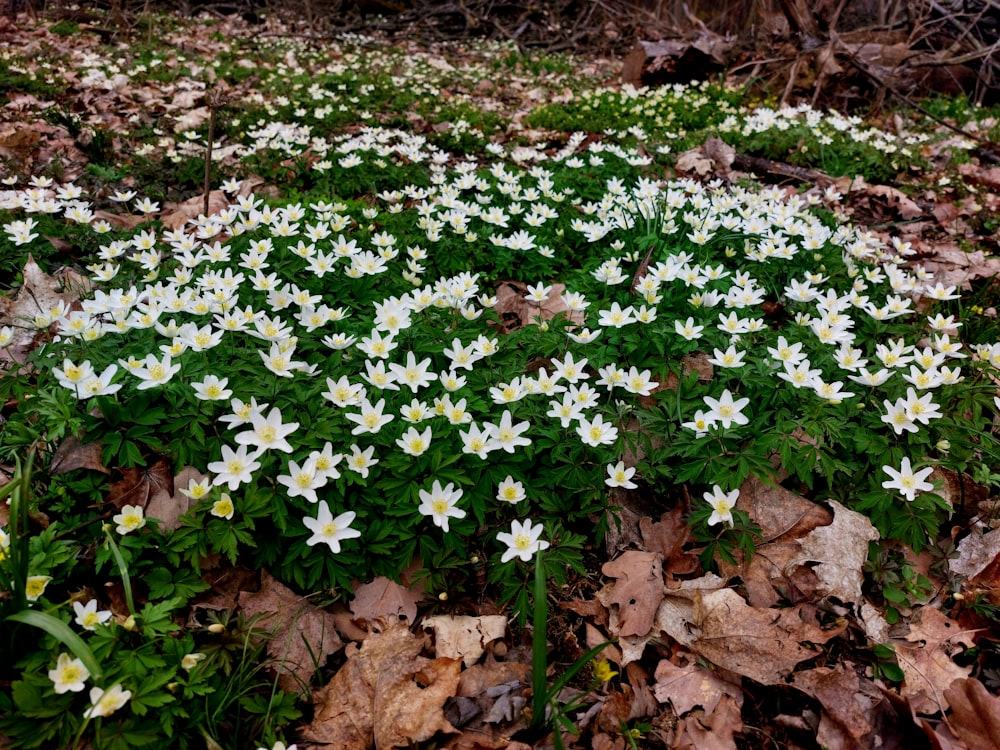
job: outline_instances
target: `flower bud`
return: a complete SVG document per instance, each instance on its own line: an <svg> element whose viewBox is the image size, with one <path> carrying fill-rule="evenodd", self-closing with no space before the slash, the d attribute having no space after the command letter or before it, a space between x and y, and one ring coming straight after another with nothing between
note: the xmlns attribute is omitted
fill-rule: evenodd
<svg viewBox="0 0 1000 750"><path fill-rule="evenodd" d="M947 455L950 449L950 442L946 439L942 439L937 442L935 446L936 450L943 454Z"/></svg>
<svg viewBox="0 0 1000 750"><path fill-rule="evenodd" d="M126 618L122 624L122 627L129 631L136 631L136 621L134 615L131 615L127 618Z"/></svg>
<svg viewBox="0 0 1000 750"><path fill-rule="evenodd" d="M448 593L444 591L438 595L438 599L443 602L448 600Z"/></svg>
<svg viewBox="0 0 1000 750"><path fill-rule="evenodd" d="M220 623L214 623L208 626L208 631L214 634L220 634L226 631L225 626Z"/></svg>

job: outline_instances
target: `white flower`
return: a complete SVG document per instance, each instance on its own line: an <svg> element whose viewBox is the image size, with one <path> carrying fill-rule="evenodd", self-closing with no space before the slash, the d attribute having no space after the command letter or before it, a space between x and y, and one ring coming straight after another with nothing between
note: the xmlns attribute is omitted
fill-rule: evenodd
<svg viewBox="0 0 1000 750"><path fill-rule="evenodd" d="M533 526L530 520L521 521L515 520L512 524L510 533L503 532L497 533L497 540L509 546L500 559L502 563L510 560L515 556L525 562L529 561L536 553L549 547L549 542L540 539L544 530L541 524Z"/></svg>
<svg viewBox="0 0 1000 750"><path fill-rule="evenodd" d="M933 490L933 484L925 481L933 472L933 467L926 467L915 472L912 470L909 458L904 456L899 471L890 466L882 466L883 471L892 479L883 482L882 487L886 489L897 489L907 501L913 502L917 493Z"/></svg>
<svg viewBox="0 0 1000 750"><path fill-rule="evenodd" d="M228 378L220 378L211 374L206 376L204 380L199 382L197 381L191 383L194 390L196 398L203 400L223 400L231 398L233 391L227 390Z"/></svg>
<svg viewBox="0 0 1000 750"><path fill-rule="evenodd" d="M513 504L521 501L526 498L526 493L522 483L514 480L512 476L508 475L505 479L501 481L498 487L497 500Z"/></svg>
<svg viewBox="0 0 1000 750"><path fill-rule="evenodd" d="M131 691L123 690L122 685L119 683L106 690L96 687L90 690L89 696L92 705L83 713L83 718L87 719L109 716L124 706L132 696Z"/></svg>
<svg viewBox="0 0 1000 750"><path fill-rule="evenodd" d="M340 553L340 541L360 537L361 532L349 526L355 520L356 514L352 511L341 514L334 518L325 500L320 500L318 508L318 514L316 519L305 517L302 522L312 532L312 536L307 540L307 544L311 546L321 542L328 544L333 553Z"/></svg>
<svg viewBox="0 0 1000 750"><path fill-rule="evenodd" d="M718 399L704 397L704 402L711 409L705 418L710 422L720 424L725 430L734 424L739 425L745 425L750 420L741 412L749 403L749 398L742 398L734 401L731 392L726 388Z"/></svg>
<svg viewBox="0 0 1000 750"><path fill-rule="evenodd" d="M432 428L428 427L422 432L418 431L415 427L410 427L400 438L395 441L397 445L405 454L413 456L419 456L426 452L430 446L432 438Z"/></svg>
<svg viewBox="0 0 1000 750"><path fill-rule="evenodd" d="M627 489L635 489L638 485L631 481L636 472L636 467L625 468L624 461L620 461L615 464L608 464L606 468L608 476L605 480L605 484L610 487L621 487Z"/></svg>
<svg viewBox="0 0 1000 750"><path fill-rule="evenodd" d="M487 451L499 448L508 453L514 453L517 447L530 445L531 441L522 434L530 428L530 422L523 421L515 425L512 421L512 413L508 410L504 410L499 426L488 422L485 426L490 439Z"/></svg>
<svg viewBox="0 0 1000 750"><path fill-rule="evenodd" d="M112 614L110 611L99 611L97 608L99 602L95 599L91 599L85 605L76 600L72 605L76 616L74 621L83 628L91 631L95 630L97 626L106 622L111 618Z"/></svg>
<svg viewBox="0 0 1000 750"><path fill-rule="evenodd" d="M605 422L602 415L598 414L591 420L581 418L576 430L577 434L585 444L595 447L599 445L608 445L614 443L618 436L618 430L614 425Z"/></svg>
<svg viewBox="0 0 1000 750"><path fill-rule="evenodd" d="M441 527L445 532L449 532L449 522L451 518L460 519L466 517L466 512L456 506L457 502L463 495L463 490L455 488L453 483L449 483L443 488L438 480L434 480L430 491L420 490L419 495L421 503L417 510L422 514L431 517L435 525Z"/></svg>
<svg viewBox="0 0 1000 750"><path fill-rule="evenodd" d="M708 525L713 525L720 522L730 525L733 523L732 510L735 506L739 495L739 488L728 493L724 492L719 485L714 485L711 492L704 493L703 497L705 501L710 503L713 508L713 512L707 521Z"/></svg>
<svg viewBox="0 0 1000 750"><path fill-rule="evenodd" d="M56 667L48 672L48 677L54 684L54 690L56 694L62 694L68 692L82 692L85 688L85 681L91 675L80 659L72 658L68 653L61 653L58 657Z"/></svg>
<svg viewBox="0 0 1000 750"><path fill-rule="evenodd" d="M254 471L260 468L261 464L256 460L261 452L256 450L251 453L247 445L240 445L234 450L226 445L222 445L222 460L209 463L207 467L208 471L216 475L212 483L216 486L227 483L229 490L235 490L242 484L252 481Z"/></svg>
<svg viewBox="0 0 1000 750"><path fill-rule="evenodd" d="M144 512L141 506L126 505L121 508L121 513L112 517L113 522L117 524L116 530L120 535L125 535L133 531L137 531L145 526L146 521L144 517Z"/></svg>

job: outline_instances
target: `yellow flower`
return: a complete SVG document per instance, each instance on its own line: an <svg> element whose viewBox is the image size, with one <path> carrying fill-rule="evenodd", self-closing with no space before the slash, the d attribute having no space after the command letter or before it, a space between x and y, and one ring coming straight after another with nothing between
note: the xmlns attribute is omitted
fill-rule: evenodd
<svg viewBox="0 0 1000 750"><path fill-rule="evenodd" d="M50 576L29 576L26 581L25 592L26 599L33 602L38 600L43 594L47 585L52 579Z"/></svg>
<svg viewBox="0 0 1000 750"><path fill-rule="evenodd" d="M595 679L599 682L603 683L607 682L620 673L613 670L610 664L607 660L600 660L595 662L593 667Z"/></svg>
<svg viewBox="0 0 1000 750"><path fill-rule="evenodd" d="M235 509L233 501L228 493L222 493L220 499L215 502L210 512L214 516L227 519L232 519Z"/></svg>

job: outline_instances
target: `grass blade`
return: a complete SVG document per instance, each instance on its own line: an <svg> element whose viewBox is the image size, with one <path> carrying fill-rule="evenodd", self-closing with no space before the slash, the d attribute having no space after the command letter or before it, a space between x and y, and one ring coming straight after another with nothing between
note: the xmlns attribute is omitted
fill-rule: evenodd
<svg viewBox="0 0 1000 750"><path fill-rule="evenodd" d="M58 640L70 650L85 666L93 678L99 678L102 672L98 663L91 650L86 644L67 624L51 615L33 610L23 610L6 617L7 620L24 624L41 629Z"/></svg>

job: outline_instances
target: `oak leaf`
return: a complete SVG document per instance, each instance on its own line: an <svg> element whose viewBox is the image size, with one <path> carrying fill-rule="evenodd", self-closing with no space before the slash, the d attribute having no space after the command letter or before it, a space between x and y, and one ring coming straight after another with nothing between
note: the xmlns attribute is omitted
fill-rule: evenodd
<svg viewBox="0 0 1000 750"><path fill-rule="evenodd" d="M947 709L943 693L954 681L967 678L971 671L971 667L961 667L953 661L952 655L975 644L969 631L963 630L959 624L932 606L924 606L918 610L910 623L910 632L905 636L906 644L900 643L895 644L896 658L905 677L900 693L909 699L916 713L931 714Z"/></svg>
<svg viewBox="0 0 1000 750"><path fill-rule="evenodd" d="M954 732L965 742L969 750L995 750L1000 747L1000 698L989 693L980 681L973 679L955 680L944 692L944 696L952 711L949 723Z"/></svg>
<svg viewBox="0 0 1000 750"><path fill-rule="evenodd" d="M165 459L160 458L146 467L119 468L122 478L109 484L109 492L106 500L120 509L126 505L146 507L150 500L157 492L164 490L171 494L173 493L173 473L169 464Z"/></svg>
<svg viewBox="0 0 1000 750"><path fill-rule="evenodd" d="M834 509L834 519L830 525L817 527L799 540L801 553L789 562L790 567L808 562L819 563L812 567L820 582L818 593L825 596L835 597L846 603L861 602L863 577L862 568L867 559L869 542L880 539L879 533L865 516L830 500L829 504Z"/></svg>
<svg viewBox="0 0 1000 750"><path fill-rule="evenodd" d="M452 615L442 615L423 618L422 626L433 631L435 635L435 652L437 656L462 660L466 667L473 665L483 654L491 641L503 638L506 632L506 617L499 615L481 616L477 617Z"/></svg>
<svg viewBox="0 0 1000 750"><path fill-rule="evenodd" d="M657 553L630 550L614 560L603 565L602 574L617 580L598 594L598 599L607 606L617 605L619 637L634 636L645 636L651 632L657 609L664 596L664 586L662 572L662 557Z"/></svg>
<svg viewBox="0 0 1000 750"><path fill-rule="evenodd" d="M373 633L358 647L352 643L347 649L347 661L328 684L314 693L314 720L302 730L302 737L307 741L344 750L368 750L373 744L377 750L414 745L429 740L439 732L450 733L456 731L444 716L443 707L446 700L455 695L459 683L461 664L458 660L440 658L432 659L421 656L425 640L414 635L404 626L394 622L382 632Z"/></svg>
<svg viewBox="0 0 1000 750"><path fill-rule="evenodd" d="M239 605L248 616L261 616L259 626L272 631L274 636L268 641L268 655L275 660L280 682L284 688L293 690L309 682L317 667L323 665L329 655L340 649L343 645L335 629L333 617L276 580L266 571L261 571L261 589L255 593L242 592L238 599Z"/></svg>
<svg viewBox="0 0 1000 750"><path fill-rule="evenodd" d="M385 577L380 576L370 582L357 587L350 608L355 618L370 623L380 619L394 619L413 625L417 614L417 604L422 596L422 592L410 589Z"/></svg>
<svg viewBox="0 0 1000 750"><path fill-rule="evenodd" d="M724 695L732 697L739 706L743 701L742 688L724 680L708 670L692 662L684 666L679 666L665 659L660 661L654 674L656 682L653 688L653 694L660 703L670 703L676 715L680 717L697 707L701 707L707 713L713 712Z"/></svg>
<svg viewBox="0 0 1000 750"><path fill-rule="evenodd" d="M779 609L751 607L738 593L727 587L714 590L671 590L657 611L656 626L692 651L718 666L766 685L781 684L800 662L816 657L821 652L812 644L821 644L842 633L846 625L826 630L804 619L800 607Z"/></svg>

